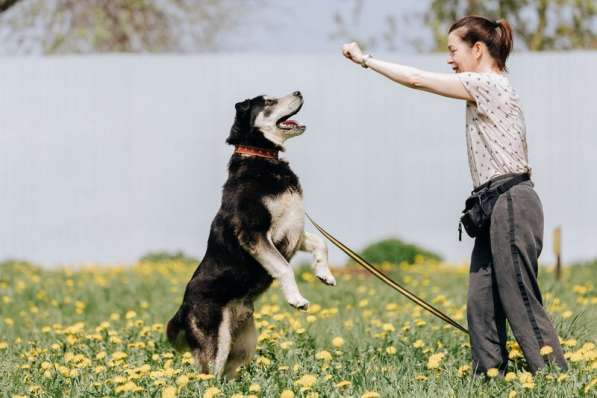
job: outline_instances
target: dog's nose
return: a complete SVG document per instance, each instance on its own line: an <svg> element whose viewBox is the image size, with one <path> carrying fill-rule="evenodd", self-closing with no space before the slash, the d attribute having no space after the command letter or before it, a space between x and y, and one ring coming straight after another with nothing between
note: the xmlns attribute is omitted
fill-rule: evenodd
<svg viewBox="0 0 597 398"><path fill-rule="evenodd" d="M301 97L302 99L302 95L300 91L295 91L293 94L294 96Z"/></svg>

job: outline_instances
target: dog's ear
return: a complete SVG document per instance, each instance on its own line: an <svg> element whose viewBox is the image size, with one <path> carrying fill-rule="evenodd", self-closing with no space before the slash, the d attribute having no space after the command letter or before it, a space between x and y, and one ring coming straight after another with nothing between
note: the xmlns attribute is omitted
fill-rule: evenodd
<svg viewBox="0 0 597 398"><path fill-rule="evenodd" d="M250 99L247 99L243 101L235 104L235 108L237 112L237 114L247 112L250 108L251 103Z"/></svg>
<svg viewBox="0 0 597 398"><path fill-rule="evenodd" d="M250 130L250 118L251 100L247 99L243 101L235 104L236 114L235 119L230 131L230 134L226 141L228 144L235 145L240 143L243 133Z"/></svg>

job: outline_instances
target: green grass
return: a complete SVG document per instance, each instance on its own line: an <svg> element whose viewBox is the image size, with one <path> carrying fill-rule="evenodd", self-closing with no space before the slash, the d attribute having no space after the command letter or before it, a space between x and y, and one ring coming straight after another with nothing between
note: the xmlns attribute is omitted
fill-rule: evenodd
<svg viewBox="0 0 597 398"><path fill-rule="evenodd" d="M278 397L285 390L293 391L295 397L360 397L369 392L385 397L508 396L513 390L520 396L539 397L594 396L596 392L597 353L595 337L597 322L597 296L593 282L597 280L597 263L567 267L559 284L547 269L540 270L540 281L546 306L554 320L569 360L570 370L564 375L546 371L535 376L531 384L523 385L525 361L521 358L511 361L509 370L518 378L514 381L490 380L470 376L470 371L462 370L471 362L467 336L416 307L376 279L352 269L335 270L339 285L331 288L320 283L305 268L296 271L300 290L312 304L309 313L300 312L285 304L278 286L274 285L256 303L256 317L259 339L257 355L251 364L242 369L237 380L221 381L199 375L188 357L173 350L164 338L163 326L179 305L185 284L195 268L194 264L175 260L140 263L124 267L48 271L23 263L12 262L0 264L0 398L17 395L48 397L161 396L173 391L180 397L208 396L217 387L221 397L254 395L260 397ZM391 273L396 279L464 324L468 272L465 267L419 261L396 268ZM431 355L444 354L435 367L429 368ZM332 344L338 336L344 344Z"/></svg>

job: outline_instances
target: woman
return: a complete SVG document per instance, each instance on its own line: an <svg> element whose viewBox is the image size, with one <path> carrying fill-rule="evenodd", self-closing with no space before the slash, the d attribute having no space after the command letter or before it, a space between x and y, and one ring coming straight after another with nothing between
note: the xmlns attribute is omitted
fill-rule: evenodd
<svg viewBox="0 0 597 398"><path fill-rule="evenodd" d="M506 74L506 60L512 47L512 30L505 20L493 21L477 16L466 16L452 25L448 37L448 63L456 74L433 73L403 65L390 63L363 54L356 42L343 45L343 55L355 63L379 73L404 86L456 99L466 100L466 137L469 165L475 191L488 187L495 189L501 185L511 187L499 196L493 208L489 227L476 237L471 259L467 308L473 367L476 373L484 373L493 367L505 372L508 360L506 326L506 318L533 374L551 361L565 370L567 366L559 343L557 334L542 305L541 294L537 283L538 259L542 248L543 230L543 217L542 206L530 180L530 168L528 164L525 122L518 98L512 87Z"/></svg>

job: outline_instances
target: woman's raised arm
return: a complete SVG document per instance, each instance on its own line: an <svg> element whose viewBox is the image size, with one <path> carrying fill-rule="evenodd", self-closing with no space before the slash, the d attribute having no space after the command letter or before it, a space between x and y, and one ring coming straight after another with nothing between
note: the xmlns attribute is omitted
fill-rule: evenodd
<svg viewBox="0 0 597 398"><path fill-rule="evenodd" d="M416 68L404 65L392 63L369 57L366 61L366 66L390 79L407 87L427 91L436 94L452 98L470 101L474 101L474 99L455 74L427 72ZM344 56L356 63L362 65L363 59L363 55L357 43L344 44L342 51Z"/></svg>

